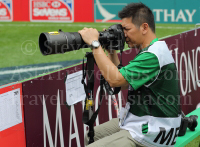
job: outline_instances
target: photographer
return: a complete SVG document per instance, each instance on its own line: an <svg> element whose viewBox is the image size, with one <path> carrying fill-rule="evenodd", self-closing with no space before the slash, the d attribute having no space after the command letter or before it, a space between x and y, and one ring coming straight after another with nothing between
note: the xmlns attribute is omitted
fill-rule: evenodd
<svg viewBox="0 0 200 147"><path fill-rule="evenodd" d="M119 70L116 66L119 64L119 60L116 51L108 50L108 57L107 57L98 41L99 35L98 30L91 28L85 28L79 32L86 43L91 46L95 60L102 74L111 87L123 87L123 89L128 88L128 97L126 106L120 110L120 117L95 127L95 134L94 138L95 142L87 146L90 147L98 147L102 146L117 147L160 146L172 146L176 143L176 138L178 134L181 121L179 101L179 83L177 77L177 72L174 60L165 42L163 41L158 41L155 34L155 26L153 13L148 7L141 3L131 3L124 7L123 10L119 12L119 16L122 20L121 26L122 25L126 39L126 42L131 49L137 47L139 53L129 63L129 64Z"/></svg>

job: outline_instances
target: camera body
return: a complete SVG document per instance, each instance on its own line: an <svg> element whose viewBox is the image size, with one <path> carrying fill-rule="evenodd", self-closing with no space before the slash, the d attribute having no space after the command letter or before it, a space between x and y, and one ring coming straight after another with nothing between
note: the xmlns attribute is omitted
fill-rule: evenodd
<svg viewBox="0 0 200 147"><path fill-rule="evenodd" d="M123 50L124 48L125 38L122 26L119 24L115 24L117 25L113 25L108 28L109 29L103 32L99 32L99 40L102 46L107 49L119 50Z"/></svg>
<svg viewBox="0 0 200 147"><path fill-rule="evenodd" d="M185 117L185 116L182 111L182 115L180 128L178 136L184 136L186 132L186 131L188 127L191 131L195 131L195 129L198 124L197 120L198 118L198 116L196 115L192 115L188 117Z"/></svg>
<svg viewBox="0 0 200 147"><path fill-rule="evenodd" d="M40 50L43 55L48 55L55 54L64 53L69 51L78 50L82 48L87 48L89 47L83 40L80 34L76 32L64 32L60 29L59 31L51 32L44 32L40 34L39 39L39 44ZM101 32L99 32L99 41L102 46L103 47L107 49L122 50L124 49L125 39L125 38L122 26L120 24L116 24L109 27L108 30Z"/></svg>

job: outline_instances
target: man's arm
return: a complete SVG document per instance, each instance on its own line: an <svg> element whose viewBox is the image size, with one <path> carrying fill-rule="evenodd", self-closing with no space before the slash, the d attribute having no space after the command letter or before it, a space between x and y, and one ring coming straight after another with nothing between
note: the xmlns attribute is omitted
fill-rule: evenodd
<svg viewBox="0 0 200 147"><path fill-rule="evenodd" d="M118 70L118 69L114 63L112 63L112 61L108 58L110 57L107 57L103 50L101 46L96 49L93 49L92 51L96 62L102 74L106 80L110 85L112 87L123 87L129 85L128 83L122 75ZM114 58L115 58L115 62L116 60L117 53Z"/></svg>
<svg viewBox="0 0 200 147"><path fill-rule="evenodd" d="M116 50L107 50L108 54L108 58L116 65L114 66L118 66L120 63ZM121 86L121 90L123 90L128 89L128 85L124 85L126 86Z"/></svg>
<svg viewBox="0 0 200 147"><path fill-rule="evenodd" d="M98 67L105 79L110 85L112 87L117 87L126 86L130 84L126 81L126 80L118 70L118 69L107 56L103 50L101 46L100 45L97 49L93 49L92 51L96 62ZM99 36L99 34L97 30L92 28L84 28L83 30L79 31L84 41L89 45L91 45L92 41L97 40L98 40Z"/></svg>
<svg viewBox="0 0 200 147"><path fill-rule="evenodd" d="M116 50L107 50L108 54L108 57L117 67L120 63L118 56L116 52Z"/></svg>

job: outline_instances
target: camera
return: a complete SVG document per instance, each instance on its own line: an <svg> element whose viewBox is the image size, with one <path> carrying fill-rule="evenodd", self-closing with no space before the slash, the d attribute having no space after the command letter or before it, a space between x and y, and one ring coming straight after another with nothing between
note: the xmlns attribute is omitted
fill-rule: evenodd
<svg viewBox="0 0 200 147"><path fill-rule="evenodd" d="M188 117L185 117L184 113L182 111L182 115L180 128L178 136L184 136L186 132L186 131L188 127L191 131L195 131L196 126L197 128L198 122L197 123L198 116L196 115L192 115Z"/></svg>
<svg viewBox="0 0 200 147"><path fill-rule="evenodd" d="M43 55L47 55L63 53L75 50L78 50L82 48L87 48L89 47L83 40L80 34L76 32L63 32L60 28L60 30L52 32L44 32L40 34L39 39L39 46L40 50ZM107 49L120 50L124 50L125 38L122 26L120 24L116 24L111 26L105 31L99 32L99 41L102 46L103 47Z"/></svg>

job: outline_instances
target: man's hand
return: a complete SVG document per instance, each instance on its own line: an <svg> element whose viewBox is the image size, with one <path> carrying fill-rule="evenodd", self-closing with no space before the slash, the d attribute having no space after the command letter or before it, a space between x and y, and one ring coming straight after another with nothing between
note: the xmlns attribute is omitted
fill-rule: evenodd
<svg viewBox="0 0 200 147"><path fill-rule="evenodd" d="M107 52L109 57L110 54L111 55L116 54L116 50L104 48ZM103 31L106 31L106 28L103 28Z"/></svg>
<svg viewBox="0 0 200 147"><path fill-rule="evenodd" d="M86 28L85 26L85 28L77 32L81 34L82 38L86 44L91 45L92 41L100 39L99 38L99 33L96 29L90 28Z"/></svg>
<svg viewBox="0 0 200 147"><path fill-rule="evenodd" d="M121 74L116 66L117 65L119 64L119 60L117 56L116 51L115 52L113 55L115 66L112 62L106 55L101 46L100 47L94 50L92 50L95 60L99 69L106 80L110 85L112 87L119 87L128 85L128 83ZM84 28L84 29L79 31L84 41L89 45L91 45L92 41L97 40L98 40L99 36L99 34L97 30L92 28Z"/></svg>

